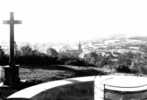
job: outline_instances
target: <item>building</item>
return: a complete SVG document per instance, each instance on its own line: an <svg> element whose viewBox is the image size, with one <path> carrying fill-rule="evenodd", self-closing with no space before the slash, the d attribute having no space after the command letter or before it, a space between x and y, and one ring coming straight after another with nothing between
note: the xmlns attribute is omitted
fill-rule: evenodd
<svg viewBox="0 0 147 100"><path fill-rule="evenodd" d="M78 49L68 49L63 52L66 53L75 57L79 57L80 55L83 51L81 43L78 44Z"/></svg>

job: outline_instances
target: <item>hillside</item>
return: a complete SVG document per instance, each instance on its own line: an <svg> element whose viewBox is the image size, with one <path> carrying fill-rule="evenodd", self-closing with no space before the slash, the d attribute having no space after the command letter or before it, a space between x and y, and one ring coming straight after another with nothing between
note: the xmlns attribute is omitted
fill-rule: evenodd
<svg viewBox="0 0 147 100"><path fill-rule="evenodd" d="M94 51L101 52L105 52L109 51L114 52L112 51L121 53L125 52L129 52L130 51L132 52L145 53L147 46L147 37L127 37L121 38L123 37L119 38L115 37L116 38L110 38L102 40L95 40L87 42L84 42L82 46L83 46L83 50L86 52L90 52Z"/></svg>

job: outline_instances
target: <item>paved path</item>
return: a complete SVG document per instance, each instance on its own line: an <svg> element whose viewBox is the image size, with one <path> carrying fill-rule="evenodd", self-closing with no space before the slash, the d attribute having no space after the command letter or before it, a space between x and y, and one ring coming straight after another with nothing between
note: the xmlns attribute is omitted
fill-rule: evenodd
<svg viewBox="0 0 147 100"><path fill-rule="evenodd" d="M94 81L95 77L96 76L90 76L86 77L82 77L74 78L70 78L68 79L55 81L47 82L33 86L27 88L19 91L9 96L8 98L24 98L29 99L38 94L46 90L51 89L55 87L66 85L71 84L82 82Z"/></svg>

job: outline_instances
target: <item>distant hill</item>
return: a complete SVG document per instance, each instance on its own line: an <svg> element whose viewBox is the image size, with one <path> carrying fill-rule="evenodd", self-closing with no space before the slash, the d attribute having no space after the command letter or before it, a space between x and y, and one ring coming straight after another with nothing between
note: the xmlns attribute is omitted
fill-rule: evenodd
<svg viewBox="0 0 147 100"><path fill-rule="evenodd" d="M97 40L89 41L83 44L82 46L84 50L82 51L89 52L94 52L92 51L101 52L120 52L118 53L131 52L129 51L134 52L143 53L147 51L146 49L147 47L147 37L143 37L139 36L138 38L138 36L134 37L128 37L124 36L123 38L122 35L120 39L120 37L116 38L118 37L113 37L112 39L112 37L102 40L104 41Z"/></svg>
<svg viewBox="0 0 147 100"><path fill-rule="evenodd" d="M147 41L147 37L139 36L137 37L131 37L128 39L138 40Z"/></svg>

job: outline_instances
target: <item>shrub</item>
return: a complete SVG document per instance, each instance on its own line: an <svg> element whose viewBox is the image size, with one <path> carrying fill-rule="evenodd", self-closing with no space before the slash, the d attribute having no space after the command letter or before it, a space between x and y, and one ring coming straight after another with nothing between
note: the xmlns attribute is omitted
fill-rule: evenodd
<svg viewBox="0 0 147 100"><path fill-rule="evenodd" d="M96 67L101 67L102 69L103 66L108 65L112 63L111 61L111 57L107 56L104 56L100 54L95 53L97 52L92 52L90 53L85 55L84 58L87 63L93 65L98 66Z"/></svg>
<svg viewBox="0 0 147 100"><path fill-rule="evenodd" d="M129 69L129 67L125 65L119 65L116 69L117 72L129 73L133 72Z"/></svg>
<svg viewBox="0 0 147 100"><path fill-rule="evenodd" d="M1 47L0 45L0 65L7 65L8 63L8 55L6 55L4 51Z"/></svg>

